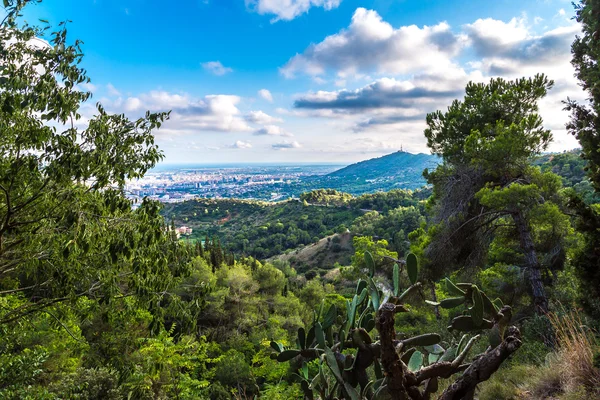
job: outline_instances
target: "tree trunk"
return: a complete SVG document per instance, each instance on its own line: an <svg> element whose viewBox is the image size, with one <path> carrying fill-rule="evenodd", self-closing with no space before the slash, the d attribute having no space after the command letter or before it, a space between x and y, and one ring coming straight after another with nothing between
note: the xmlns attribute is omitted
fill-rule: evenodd
<svg viewBox="0 0 600 400"><path fill-rule="evenodd" d="M524 255L525 261L525 266L528 273L529 283L531 288L536 314L541 315L548 313L548 301L543 284L541 276L541 266L538 260L530 230L521 212L518 211L511 214L519 235L520 245Z"/></svg>

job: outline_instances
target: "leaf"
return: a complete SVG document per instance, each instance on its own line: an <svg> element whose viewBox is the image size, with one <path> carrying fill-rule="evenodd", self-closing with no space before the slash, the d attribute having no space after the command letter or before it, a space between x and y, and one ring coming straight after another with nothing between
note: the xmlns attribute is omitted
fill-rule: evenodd
<svg viewBox="0 0 600 400"><path fill-rule="evenodd" d="M384 376L381 366L377 358L374 361L374 370L375 376L378 380L382 380Z"/></svg>
<svg viewBox="0 0 600 400"><path fill-rule="evenodd" d="M416 350L416 348L412 347L414 348L410 348L402 354L401 358L401 362L402 360L407 365L410 360L410 359Z"/></svg>
<svg viewBox="0 0 600 400"><path fill-rule="evenodd" d="M423 353L419 352L420 351L415 351L412 355L407 366L410 371L415 372L416 372L422 367L423 363Z"/></svg>
<svg viewBox="0 0 600 400"><path fill-rule="evenodd" d="M308 366L306 362L304 360L302 363L302 367L301 369L302 375L304 379L308 380Z"/></svg>
<svg viewBox="0 0 600 400"><path fill-rule="evenodd" d="M334 324L336 316L337 316L337 308L333 303L328 310L324 318L323 323L323 329L326 329L330 327Z"/></svg>
<svg viewBox="0 0 600 400"><path fill-rule="evenodd" d="M426 303L433 306L438 306L441 304L438 302L431 301L429 300L425 300Z"/></svg>
<svg viewBox="0 0 600 400"><path fill-rule="evenodd" d="M488 314L493 316L494 315L499 311L489 298L485 293L481 292L484 308L484 312Z"/></svg>
<svg viewBox="0 0 600 400"><path fill-rule="evenodd" d="M441 356L442 355L438 354L430 353L428 356L428 364L432 364L436 363Z"/></svg>
<svg viewBox="0 0 600 400"><path fill-rule="evenodd" d="M330 348L325 348L326 363L332 371L335 377L339 384L343 386L344 389L349 396L351 400L360 400L358 392L348 383L344 381L343 377L334 354Z"/></svg>
<svg viewBox="0 0 600 400"><path fill-rule="evenodd" d="M277 361L282 362L288 361L297 356L300 354L300 351L291 349L290 350L286 350L280 353L277 357Z"/></svg>
<svg viewBox="0 0 600 400"><path fill-rule="evenodd" d="M445 361L449 362L453 361L456 357L457 353L457 346L452 346L446 350L439 359L438 361L440 362L444 362Z"/></svg>
<svg viewBox="0 0 600 400"><path fill-rule="evenodd" d="M463 297L452 297L454 298L449 298L441 300L440 302L440 306L445 309L449 309L457 307L465 303L465 298Z"/></svg>
<svg viewBox="0 0 600 400"><path fill-rule="evenodd" d="M301 349L305 349L306 347L306 333L304 328L303 327L299 327L298 330L298 339L299 345Z"/></svg>
<svg viewBox="0 0 600 400"><path fill-rule="evenodd" d="M367 296L367 290L366 288L360 293L360 297L359 295L357 305L359 305L363 303Z"/></svg>
<svg viewBox="0 0 600 400"><path fill-rule="evenodd" d="M369 280L369 289L371 297L371 301L375 312L379 311L380 303L379 293L376 286L374 282L370 277Z"/></svg>
<svg viewBox="0 0 600 400"><path fill-rule="evenodd" d="M432 354L436 354L440 355L444 353L445 351L445 349L441 346L439 344L436 344L432 345L424 346L425 350L430 353Z"/></svg>
<svg viewBox="0 0 600 400"><path fill-rule="evenodd" d="M281 344L271 340L270 345L276 352L280 353L284 350L282 345Z"/></svg>
<svg viewBox="0 0 600 400"><path fill-rule="evenodd" d="M473 303L473 307L470 309L473 322L476 327L481 327L483 320L484 307L483 300L480 290L476 287L478 286L473 286L473 292L472 297Z"/></svg>
<svg viewBox="0 0 600 400"><path fill-rule="evenodd" d="M464 296L465 292L456 286L450 279L446 278L445 277L445 282L446 290L450 295L457 296Z"/></svg>
<svg viewBox="0 0 600 400"><path fill-rule="evenodd" d="M309 330L306 339L306 346L308 347L312 346L312 344L315 338L315 326L313 325Z"/></svg>
<svg viewBox="0 0 600 400"><path fill-rule="evenodd" d="M396 298L397 297L399 293L399 284L400 286L399 277L399 267L397 263L395 263L393 269L393 294Z"/></svg>
<svg viewBox="0 0 600 400"><path fill-rule="evenodd" d="M320 323L315 324L315 334L319 347L324 349L326 347L326 343L324 333L322 327Z"/></svg>
<svg viewBox="0 0 600 400"><path fill-rule="evenodd" d="M498 311L502 308L504 304L500 298L497 298L492 302L497 310Z"/></svg>
<svg viewBox="0 0 600 400"><path fill-rule="evenodd" d="M411 284L415 284L417 282L418 274L418 261L416 256L412 253L411 253L407 255L406 260L406 264L408 276L411 283Z"/></svg>
<svg viewBox="0 0 600 400"><path fill-rule="evenodd" d="M358 294L363 293L361 292L368 287L367 283L365 280L359 279L358 284L357 282L356 294Z"/></svg>

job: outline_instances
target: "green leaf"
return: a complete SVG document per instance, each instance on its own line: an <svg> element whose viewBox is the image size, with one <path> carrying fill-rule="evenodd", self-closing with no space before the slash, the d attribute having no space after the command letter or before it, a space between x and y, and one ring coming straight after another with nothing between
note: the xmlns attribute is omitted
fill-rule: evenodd
<svg viewBox="0 0 600 400"><path fill-rule="evenodd" d="M380 303L379 292L374 282L370 277L369 279L369 289L371 297L371 301L375 312L379 311Z"/></svg>
<svg viewBox="0 0 600 400"><path fill-rule="evenodd" d="M441 354L437 354L431 353L428 356L428 364L432 364L436 363L441 356Z"/></svg>
<svg viewBox="0 0 600 400"><path fill-rule="evenodd" d="M456 286L450 279L446 278L445 279L445 284L446 290L450 295L457 296L464 296L465 292Z"/></svg>
<svg viewBox="0 0 600 400"><path fill-rule="evenodd" d="M479 328L482 324L483 320L484 307L483 300L480 290L476 287L478 286L473 286L473 295L472 293L473 306L470 310L474 325Z"/></svg>
<svg viewBox="0 0 600 400"><path fill-rule="evenodd" d="M277 357L277 361L282 362L288 361L297 356L301 353L299 352L301 351L289 349L291 350L285 350L278 355Z"/></svg>
<svg viewBox="0 0 600 400"><path fill-rule="evenodd" d="M445 309L449 309L457 307L465 303L465 298L463 297L453 297L455 298L450 298L444 299L440 301L440 306Z"/></svg>
<svg viewBox="0 0 600 400"><path fill-rule="evenodd" d="M397 263L395 263L393 269L393 294L396 298L397 297L399 293L399 289L400 284L399 279L399 267Z"/></svg>
<svg viewBox="0 0 600 400"><path fill-rule="evenodd" d="M307 347L311 346L315 338L315 326L313 325L309 330L306 339L306 345Z"/></svg>
<svg viewBox="0 0 600 400"><path fill-rule="evenodd" d="M359 305L363 303L367 297L367 290L366 288L360 293L360 297L359 295L357 305Z"/></svg>
<svg viewBox="0 0 600 400"><path fill-rule="evenodd" d="M368 287L367 283L365 280L359 279L358 284L357 282L356 294L358 294L363 293L361 292Z"/></svg>
<svg viewBox="0 0 600 400"><path fill-rule="evenodd" d="M330 327L334 324L337 314L337 308L333 303L328 310L324 318L323 323L323 329L326 329Z"/></svg>
<svg viewBox="0 0 600 400"><path fill-rule="evenodd" d="M439 344L436 344L432 345L424 346L425 350L430 353L432 354L436 354L440 355L444 353L445 351L445 349L441 346Z"/></svg>
<svg viewBox="0 0 600 400"><path fill-rule="evenodd" d="M375 264L374 259L370 251L365 251L364 256L364 260L367 267L369 271L369 276L371 279L374 275L375 271Z"/></svg>
<svg viewBox="0 0 600 400"><path fill-rule="evenodd" d="M315 334L319 347L324 349L326 347L326 343L324 333L322 327L320 323L315 324Z"/></svg>
<svg viewBox="0 0 600 400"><path fill-rule="evenodd" d="M284 350L282 345L281 344L271 340L270 345L276 352L280 353Z"/></svg>
<svg viewBox="0 0 600 400"><path fill-rule="evenodd" d="M306 333L304 328L303 327L299 327L298 330L298 341L301 349L305 349L306 347Z"/></svg>
<svg viewBox="0 0 600 400"><path fill-rule="evenodd" d="M350 397L351 400L360 400L358 392L348 383L344 381L342 373L339 367L335 356L331 349L327 347L325 350L326 362L339 384L344 387L345 390Z"/></svg>
<svg viewBox="0 0 600 400"><path fill-rule="evenodd" d="M411 283L411 284L415 284L417 282L418 274L418 261L416 256L412 253L411 253L407 255L406 260L406 264L408 276Z"/></svg>
<svg viewBox="0 0 600 400"><path fill-rule="evenodd" d="M302 363L302 367L301 369L302 375L304 379L308 380L308 366L306 362L304 360Z"/></svg>
<svg viewBox="0 0 600 400"><path fill-rule="evenodd" d="M457 346L452 346L446 350L439 359L438 361L440 362L444 362L445 361L450 362L454 360L456 358L457 354Z"/></svg>
<svg viewBox="0 0 600 400"><path fill-rule="evenodd" d="M493 303L497 311L499 311L503 306L504 305L501 299L500 298L496 298L492 303Z"/></svg>
<svg viewBox="0 0 600 400"><path fill-rule="evenodd" d="M416 372L422 367L423 363L423 353L419 352L420 351L415 351L412 355L407 366L410 371L415 372Z"/></svg>

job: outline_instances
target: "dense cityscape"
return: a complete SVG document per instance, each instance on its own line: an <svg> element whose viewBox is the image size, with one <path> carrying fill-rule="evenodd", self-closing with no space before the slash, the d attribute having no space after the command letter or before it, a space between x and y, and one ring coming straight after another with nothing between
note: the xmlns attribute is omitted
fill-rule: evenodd
<svg viewBox="0 0 600 400"><path fill-rule="evenodd" d="M243 198L276 201L296 196L298 186L303 180L325 175L341 168L342 165L307 165L272 166L268 165L234 165L212 166L191 165L181 166L162 166L146 174L142 179L129 182L125 188L129 198L137 205L144 196L166 203L179 202L196 198Z"/></svg>

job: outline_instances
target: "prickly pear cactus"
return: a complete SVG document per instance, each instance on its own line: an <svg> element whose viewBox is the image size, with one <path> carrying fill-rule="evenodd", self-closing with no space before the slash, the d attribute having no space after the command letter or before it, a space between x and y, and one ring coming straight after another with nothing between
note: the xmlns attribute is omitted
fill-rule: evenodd
<svg viewBox="0 0 600 400"><path fill-rule="evenodd" d="M357 281L355 294L347 300L345 314L333 305L324 313L320 309L308 331L299 328L295 348L286 349L279 343L271 342L272 357L280 362L290 362L297 367L295 375L304 393L305 399L429 399L438 389L438 380L458 376L457 380L441 394L440 400L459 399L475 390L476 385L490 376L508 356L518 349L521 343L518 329L509 326L512 316L510 307L503 305L499 299L492 301L475 285L468 283L454 283L448 279L443 280L446 291L452 296L438 302L426 301L432 305L448 309L463 308L463 314L452 319L448 328L449 332L460 333L454 343L443 344L439 333L427 333L399 340L394 329L395 313L410 312L405 302L409 294L421 290L421 284L418 280L418 259L411 253L405 258L406 274L411 285L400 294L401 267L395 263L393 270L392 293L384 293L373 281L377 266L372 255L366 251L364 259L369 271L366 280ZM482 331L487 331L489 346L486 352L476 358L473 363L466 362L473 346L481 337ZM317 373L309 377L309 362L317 362Z"/></svg>

